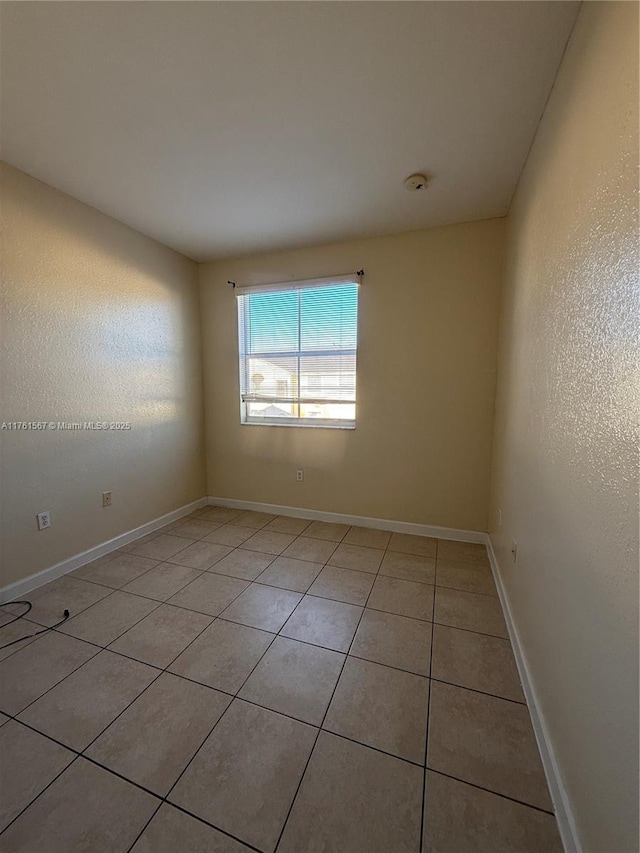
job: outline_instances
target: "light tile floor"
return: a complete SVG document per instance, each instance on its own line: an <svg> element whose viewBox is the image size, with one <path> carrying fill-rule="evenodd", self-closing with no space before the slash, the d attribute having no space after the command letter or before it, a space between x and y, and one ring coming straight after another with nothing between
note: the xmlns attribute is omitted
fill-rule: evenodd
<svg viewBox="0 0 640 853"><path fill-rule="evenodd" d="M559 853L562 849L545 779L484 546L210 506L33 592L30 616L0 631L0 644L57 622L66 606L72 617L55 631L0 651L0 850L4 853L248 853ZM9 620L14 607L0 608L0 624Z"/></svg>

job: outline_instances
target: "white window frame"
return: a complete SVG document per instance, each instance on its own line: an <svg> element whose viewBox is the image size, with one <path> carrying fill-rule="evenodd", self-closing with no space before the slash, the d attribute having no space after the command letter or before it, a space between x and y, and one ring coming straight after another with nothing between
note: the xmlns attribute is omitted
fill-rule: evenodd
<svg viewBox="0 0 640 853"><path fill-rule="evenodd" d="M262 397L254 393L243 393L243 371L246 367L246 354L242 352L242 343L244 336L240 303L238 298L238 336L240 419L241 425L260 426L269 426L309 428L356 429L356 416L352 419L315 419L311 417L257 417L248 414L248 403L257 402L292 404L339 404L351 401L304 398L300 397L300 388L296 397ZM353 284L359 287L364 271L360 269L358 273L261 285L237 286L235 282L228 282L234 286L234 294L239 297L254 293L282 292L288 290L299 290L345 284ZM356 332L356 345L354 349L356 378L356 401L352 404L357 407L357 358L359 331L357 327ZM293 354L303 358L305 352L299 349Z"/></svg>

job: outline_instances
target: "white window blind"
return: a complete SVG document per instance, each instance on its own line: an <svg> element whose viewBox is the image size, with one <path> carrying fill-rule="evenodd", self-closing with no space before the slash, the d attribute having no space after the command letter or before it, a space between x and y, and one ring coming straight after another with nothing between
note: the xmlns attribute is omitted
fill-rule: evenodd
<svg viewBox="0 0 640 853"><path fill-rule="evenodd" d="M358 293L359 275L351 275L263 286L235 288L238 302L241 410L242 423L282 425L356 427L356 368Z"/></svg>

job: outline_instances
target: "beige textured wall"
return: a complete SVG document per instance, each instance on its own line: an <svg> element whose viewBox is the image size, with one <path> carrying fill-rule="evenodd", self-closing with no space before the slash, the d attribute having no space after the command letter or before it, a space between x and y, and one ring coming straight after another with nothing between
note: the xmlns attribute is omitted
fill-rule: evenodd
<svg viewBox="0 0 640 853"><path fill-rule="evenodd" d="M591 853L633 853L638 850L638 502L637 420L640 396L637 372L638 317L638 6L634 3L587 3L583 6L508 219L508 250L502 318L492 496L491 534L509 599L585 850ZM518 559L514 566L510 552L512 540L518 541ZM502 526L497 526L497 508L503 509Z"/></svg>
<svg viewBox="0 0 640 853"><path fill-rule="evenodd" d="M503 244L503 220L491 220L202 265L201 282L209 495L458 528L486 530L494 396L498 306ZM366 273L359 296L358 403L356 430L240 425L236 300L227 279L246 284L289 280L355 271L364 266ZM305 468L305 483L295 481L295 469Z"/></svg>
<svg viewBox="0 0 640 853"><path fill-rule="evenodd" d="M0 421L131 421L131 432L0 431L2 467L2 585L23 578L200 497L205 494L197 265L154 241L4 164L0 173L3 229L2 238L2 387ZM35 514L50 509L53 527L39 533ZM111 489L114 505L103 510L101 492Z"/></svg>

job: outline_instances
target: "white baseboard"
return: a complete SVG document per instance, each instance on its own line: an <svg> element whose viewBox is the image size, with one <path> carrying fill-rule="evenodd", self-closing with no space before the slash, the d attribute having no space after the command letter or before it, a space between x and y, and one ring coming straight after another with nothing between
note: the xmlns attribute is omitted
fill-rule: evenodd
<svg viewBox="0 0 640 853"><path fill-rule="evenodd" d="M172 511L141 526L54 565L4 587L0 591L0 604L20 598L35 589L94 560L120 548L132 541L150 533L190 513L199 508L207 505L207 498L203 497L189 504Z"/></svg>
<svg viewBox="0 0 640 853"><path fill-rule="evenodd" d="M484 544L486 540L485 532L433 526L422 524L330 512L310 509L215 497L208 497L208 504L246 510L251 510L285 516L361 526L394 532L425 536L443 539Z"/></svg>
<svg viewBox="0 0 640 853"><path fill-rule="evenodd" d="M508 598L502 579L500 569L489 534L486 534L486 543L493 574L513 649L520 678L527 702L535 735L555 812L561 839L566 853L584 853L580 843L575 820L567 792L562 781L560 770L556 759L548 729L538 701L524 649L521 643Z"/></svg>

